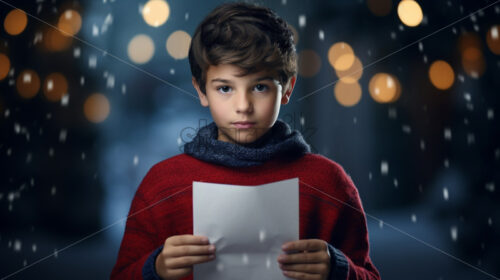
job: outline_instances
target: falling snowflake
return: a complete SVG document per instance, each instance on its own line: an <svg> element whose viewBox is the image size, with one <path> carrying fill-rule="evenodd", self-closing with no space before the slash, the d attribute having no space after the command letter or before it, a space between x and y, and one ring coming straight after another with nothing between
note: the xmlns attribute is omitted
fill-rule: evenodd
<svg viewBox="0 0 500 280"><path fill-rule="evenodd" d="M456 226L452 226L450 229L450 232L452 240L456 242L458 237L458 230Z"/></svg>
<svg viewBox="0 0 500 280"><path fill-rule="evenodd" d="M389 165L387 161L382 161L381 164L381 174L383 175L387 175L389 171Z"/></svg>
<svg viewBox="0 0 500 280"><path fill-rule="evenodd" d="M449 197L449 193L447 187L444 187L443 190L443 197L445 201L448 201Z"/></svg>

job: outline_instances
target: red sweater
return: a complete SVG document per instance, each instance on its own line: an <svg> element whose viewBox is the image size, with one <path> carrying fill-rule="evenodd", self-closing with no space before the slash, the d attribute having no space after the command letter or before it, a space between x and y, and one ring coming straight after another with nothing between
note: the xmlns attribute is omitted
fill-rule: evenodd
<svg viewBox="0 0 500 280"><path fill-rule="evenodd" d="M192 189L192 182L197 181L226 184L245 185L258 185L298 177L299 181L299 239L322 239L332 245L344 255L348 265L348 279L381 279L369 256L369 242L366 221L358 191L341 166L329 159L317 154L308 153L299 159L289 162L276 159L257 166L233 168L208 163L185 154L178 155L154 165L145 176L138 189L132 202L117 260L111 275L111 279L142 279L142 270L146 261L153 251L162 246L167 238L172 235L193 234ZM192 275L182 279L192 279Z"/></svg>

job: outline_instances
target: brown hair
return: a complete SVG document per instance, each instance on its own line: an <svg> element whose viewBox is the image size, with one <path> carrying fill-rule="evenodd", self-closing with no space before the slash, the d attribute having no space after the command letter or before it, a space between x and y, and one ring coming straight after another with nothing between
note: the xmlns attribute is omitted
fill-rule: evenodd
<svg viewBox="0 0 500 280"><path fill-rule="evenodd" d="M225 3L215 8L198 26L193 36L189 51L189 61L192 74L203 93L205 93L206 73L210 65L233 64L245 70L242 76L266 69L273 71L282 85L285 86L290 78L297 73L297 56L293 40L293 35L286 22L270 9L245 3Z"/></svg>

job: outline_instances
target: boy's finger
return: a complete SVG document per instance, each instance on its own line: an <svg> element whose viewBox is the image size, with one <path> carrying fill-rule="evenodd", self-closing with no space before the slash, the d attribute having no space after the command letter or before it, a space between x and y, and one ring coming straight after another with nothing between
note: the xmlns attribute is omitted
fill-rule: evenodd
<svg viewBox="0 0 500 280"><path fill-rule="evenodd" d="M322 279L322 275L318 274L312 274L299 272L293 271L283 271L283 274L288 277L291 278L295 279L308 280L318 280Z"/></svg>
<svg viewBox="0 0 500 280"><path fill-rule="evenodd" d="M302 264L307 263L324 263L329 262L329 258L327 254L323 252L317 251L315 252L296 253L294 254L283 254L279 256L278 256L277 260L278 262L283 264L302 263Z"/></svg>
<svg viewBox="0 0 500 280"><path fill-rule="evenodd" d="M308 239L304 240L298 240L290 242L288 242L282 245L282 249L285 251L322 251L327 249L327 245L325 241L317 239Z"/></svg>
<svg viewBox="0 0 500 280"><path fill-rule="evenodd" d="M166 256L169 258L173 257L192 256L203 255L207 255L214 254L215 252L215 246L213 245L186 245L182 246L173 246L169 248L166 252Z"/></svg>
<svg viewBox="0 0 500 280"><path fill-rule="evenodd" d="M300 272L311 273L326 274L328 271L328 265L324 263L315 263L311 264L280 264L280 269L284 270Z"/></svg>
<svg viewBox="0 0 500 280"><path fill-rule="evenodd" d="M168 260L167 264L167 268L171 269L188 267L193 265L206 262L211 261L215 259L215 255L205 255L203 256L188 256L175 258Z"/></svg>
<svg viewBox="0 0 500 280"><path fill-rule="evenodd" d="M166 239L165 243L171 245L175 246L186 245L204 245L209 244L209 242L208 238L204 236L199 236L191 235L185 234L187 235L180 235L172 236Z"/></svg>

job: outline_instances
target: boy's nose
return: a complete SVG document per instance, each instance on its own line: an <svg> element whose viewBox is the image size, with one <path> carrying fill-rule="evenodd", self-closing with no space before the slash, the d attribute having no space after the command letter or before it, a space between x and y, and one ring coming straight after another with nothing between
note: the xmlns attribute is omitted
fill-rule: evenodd
<svg viewBox="0 0 500 280"><path fill-rule="evenodd" d="M252 108L252 103L251 98L248 94L244 93L238 95L237 97L236 104L236 109L238 113L247 113L251 112Z"/></svg>

